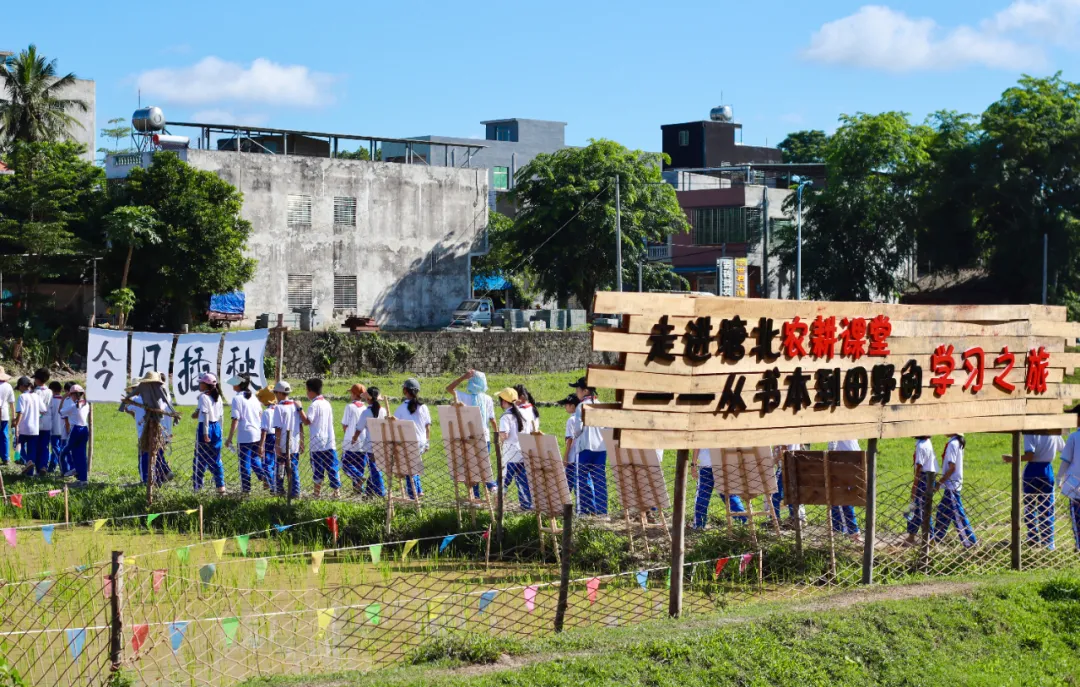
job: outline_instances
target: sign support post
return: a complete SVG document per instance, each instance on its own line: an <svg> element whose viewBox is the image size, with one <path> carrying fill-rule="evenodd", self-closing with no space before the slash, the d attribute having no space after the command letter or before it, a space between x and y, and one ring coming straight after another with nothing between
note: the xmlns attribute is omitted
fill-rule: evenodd
<svg viewBox="0 0 1080 687"><path fill-rule="evenodd" d="M669 613L670 617L680 617L682 608L686 501L687 475L690 451L685 449L678 449L677 454L676 471L675 475L671 543L672 547L670 577Z"/></svg>

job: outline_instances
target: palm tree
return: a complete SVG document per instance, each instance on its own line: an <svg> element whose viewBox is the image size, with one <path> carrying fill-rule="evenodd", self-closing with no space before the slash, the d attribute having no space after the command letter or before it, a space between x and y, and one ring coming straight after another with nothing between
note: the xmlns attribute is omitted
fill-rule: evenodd
<svg viewBox="0 0 1080 687"><path fill-rule="evenodd" d="M64 138L73 124L81 126L69 112L73 110L85 112L89 109L85 100L62 98L62 90L73 85L76 79L73 73L58 77L56 60L48 60L37 52L36 45L32 45L0 66L0 143L5 144L15 140L29 142L57 140Z"/></svg>

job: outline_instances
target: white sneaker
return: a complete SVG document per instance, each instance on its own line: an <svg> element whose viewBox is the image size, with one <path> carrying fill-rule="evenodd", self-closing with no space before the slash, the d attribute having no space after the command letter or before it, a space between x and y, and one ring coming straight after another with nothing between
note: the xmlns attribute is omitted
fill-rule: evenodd
<svg viewBox="0 0 1080 687"><path fill-rule="evenodd" d="M63 477L71 477L76 475L77 474L76 470L72 469L67 471L62 474Z"/></svg>

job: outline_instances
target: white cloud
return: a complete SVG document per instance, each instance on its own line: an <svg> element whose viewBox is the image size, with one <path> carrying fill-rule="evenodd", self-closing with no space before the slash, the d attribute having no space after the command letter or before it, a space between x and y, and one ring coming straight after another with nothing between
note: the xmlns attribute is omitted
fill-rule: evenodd
<svg viewBox="0 0 1080 687"><path fill-rule="evenodd" d="M211 124L227 124L257 126L264 125L269 121L269 117L265 114L261 113L245 113L235 114L228 110L214 109L198 110L191 115L195 122Z"/></svg>
<svg viewBox="0 0 1080 687"><path fill-rule="evenodd" d="M1015 0L1013 3L984 23L984 29L1001 33L1022 32L1036 39L1046 40L1060 44L1070 44L1075 43L1080 25L1080 0Z"/></svg>
<svg viewBox="0 0 1080 687"><path fill-rule="evenodd" d="M257 59L247 66L209 56L189 67L156 69L143 72L137 77L138 86L145 94L167 103L191 105L205 105L226 102L237 102L306 107L314 107L333 101L330 88L335 78L329 74L313 71L303 65L282 65L263 58Z"/></svg>
<svg viewBox="0 0 1080 687"><path fill-rule="evenodd" d="M851 15L825 24L812 36L809 47L803 51L803 58L816 62L853 66L897 72L950 69L977 66L1016 71L1042 68L1046 63L1045 51L1038 45L1018 42L985 22L977 29L964 25L946 31L930 18L914 18L885 6L867 5ZM1071 0L1043 0L1047 2L1067 3Z"/></svg>

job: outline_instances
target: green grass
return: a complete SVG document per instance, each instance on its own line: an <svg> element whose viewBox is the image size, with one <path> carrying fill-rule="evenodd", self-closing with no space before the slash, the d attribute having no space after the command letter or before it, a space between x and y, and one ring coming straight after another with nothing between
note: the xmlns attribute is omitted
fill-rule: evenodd
<svg viewBox="0 0 1080 687"><path fill-rule="evenodd" d="M740 620L704 618L687 622L660 621L623 629L576 631L554 638L526 643L486 640L472 644L462 638L440 638L413 654L414 661L433 660L430 666L398 668L370 674L342 673L324 677L276 678L248 681L249 687L296 685L351 687L382 685L435 687L505 685L540 687L571 684L580 687L639 685L820 685L834 687L873 685L1080 685L1080 578L1061 577L1002 582L982 586L969 593L875 603L813 612L783 612ZM462 674L451 669L469 663L485 664L497 661L496 651L516 656L525 666Z"/></svg>

